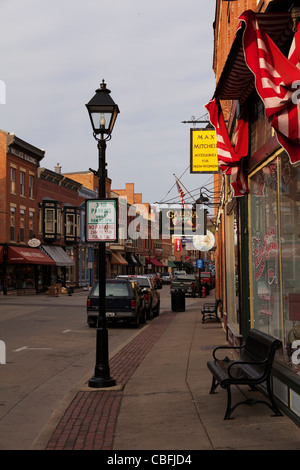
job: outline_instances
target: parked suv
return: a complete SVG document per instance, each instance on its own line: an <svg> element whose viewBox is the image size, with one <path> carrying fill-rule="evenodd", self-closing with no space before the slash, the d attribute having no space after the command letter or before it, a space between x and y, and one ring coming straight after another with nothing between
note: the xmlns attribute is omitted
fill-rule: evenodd
<svg viewBox="0 0 300 470"><path fill-rule="evenodd" d="M153 316L159 315L160 309L160 295L157 289L151 276L143 275L130 275L126 276L122 275L117 278L123 278L134 279L139 285L142 290L144 296L146 313L146 318L149 319Z"/></svg>
<svg viewBox="0 0 300 470"><path fill-rule="evenodd" d="M144 296L140 287L136 281L125 279L114 279L110 280L106 280L106 318L111 321L115 322L121 320L129 321L133 326L138 327L140 323L145 323L146 319L146 314ZM87 298L87 322L90 327L96 327L99 309L99 284L97 280L93 286Z"/></svg>

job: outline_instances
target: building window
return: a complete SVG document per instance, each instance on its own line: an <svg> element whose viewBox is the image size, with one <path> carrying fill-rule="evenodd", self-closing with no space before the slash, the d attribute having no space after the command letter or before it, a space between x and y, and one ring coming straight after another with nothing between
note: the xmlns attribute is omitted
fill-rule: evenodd
<svg viewBox="0 0 300 470"><path fill-rule="evenodd" d="M43 239L47 241L56 241L61 239L61 203L57 201L48 201L44 200L42 204L43 212L42 210L43 226Z"/></svg>
<svg viewBox="0 0 300 470"><path fill-rule="evenodd" d="M29 175L29 198L33 199L33 182L34 180L33 175Z"/></svg>
<svg viewBox="0 0 300 470"><path fill-rule="evenodd" d="M29 211L29 237L30 239L33 238L34 234L34 213L35 212Z"/></svg>
<svg viewBox="0 0 300 470"><path fill-rule="evenodd" d="M51 234L55 232L55 210L51 208L45 208L45 233L47 234L51 233Z"/></svg>
<svg viewBox="0 0 300 470"><path fill-rule="evenodd" d="M75 214L66 214L66 236L69 237L74 237L75 235Z"/></svg>
<svg viewBox="0 0 300 470"><path fill-rule="evenodd" d="M21 196L25 196L25 173L21 171L20 174L20 194Z"/></svg>
<svg viewBox="0 0 300 470"><path fill-rule="evenodd" d="M38 233L41 234L43 233L43 212L41 207L39 207L38 220Z"/></svg>
<svg viewBox="0 0 300 470"><path fill-rule="evenodd" d="M57 208L57 234L60 238L62 235L62 227L63 225L62 220L62 216L63 218L62 212L60 208Z"/></svg>
<svg viewBox="0 0 300 470"><path fill-rule="evenodd" d="M20 242L25 242L25 211L21 209L20 212Z"/></svg>
<svg viewBox="0 0 300 470"><path fill-rule="evenodd" d="M16 194L16 169L12 167L11 166L10 173L10 190L12 194Z"/></svg>
<svg viewBox="0 0 300 470"><path fill-rule="evenodd" d="M80 236L80 208L76 207L66 206L64 207L65 217L65 242L68 243L76 243L78 240Z"/></svg>
<svg viewBox="0 0 300 470"><path fill-rule="evenodd" d="M11 241L15 241L15 209L14 207L10 207L10 239Z"/></svg>

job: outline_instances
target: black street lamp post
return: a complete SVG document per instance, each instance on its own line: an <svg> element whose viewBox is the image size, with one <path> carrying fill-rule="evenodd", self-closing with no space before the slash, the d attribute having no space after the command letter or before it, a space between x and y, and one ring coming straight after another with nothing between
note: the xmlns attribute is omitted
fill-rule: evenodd
<svg viewBox="0 0 300 470"><path fill-rule="evenodd" d="M111 140L111 135L119 110L118 105L116 105L110 96L110 90L107 89L103 79L99 89L86 106L89 114L93 130L94 137L98 142L98 149L99 159L98 168L99 190L98 198L102 199L106 199L106 190L105 186L106 180L106 141ZM108 334L106 322L106 245L104 240L98 242L98 272L99 294L99 313L97 321L96 342L96 362L94 375L89 381L89 386L95 388L101 388L114 386L116 384L114 379L110 376L108 346Z"/></svg>

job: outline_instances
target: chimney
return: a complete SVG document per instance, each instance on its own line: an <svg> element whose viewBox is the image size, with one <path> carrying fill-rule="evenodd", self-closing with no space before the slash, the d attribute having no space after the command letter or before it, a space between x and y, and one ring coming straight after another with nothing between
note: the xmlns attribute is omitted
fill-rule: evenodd
<svg viewBox="0 0 300 470"><path fill-rule="evenodd" d="M53 168L55 168L55 172L59 173L60 175L61 173L61 168L62 168L58 162L55 167Z"/></svg>

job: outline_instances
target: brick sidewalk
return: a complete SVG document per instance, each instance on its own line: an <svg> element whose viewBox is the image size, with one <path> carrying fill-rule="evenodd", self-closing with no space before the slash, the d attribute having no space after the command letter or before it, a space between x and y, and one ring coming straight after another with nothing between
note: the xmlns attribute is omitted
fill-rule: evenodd
<svg viewBox="0 0 300 470"><path fill-rule="evenodd" d="M98 390L94 389L90 391L79 391L63 416L47 445L45 450L112 450L115 428L123 394L123 390ZM110 360L110 374L123 389L129 379L173 319L176 313L167 311L161 313L158 317L151 321L147 327L142 329L140 333Z"/></svg>

